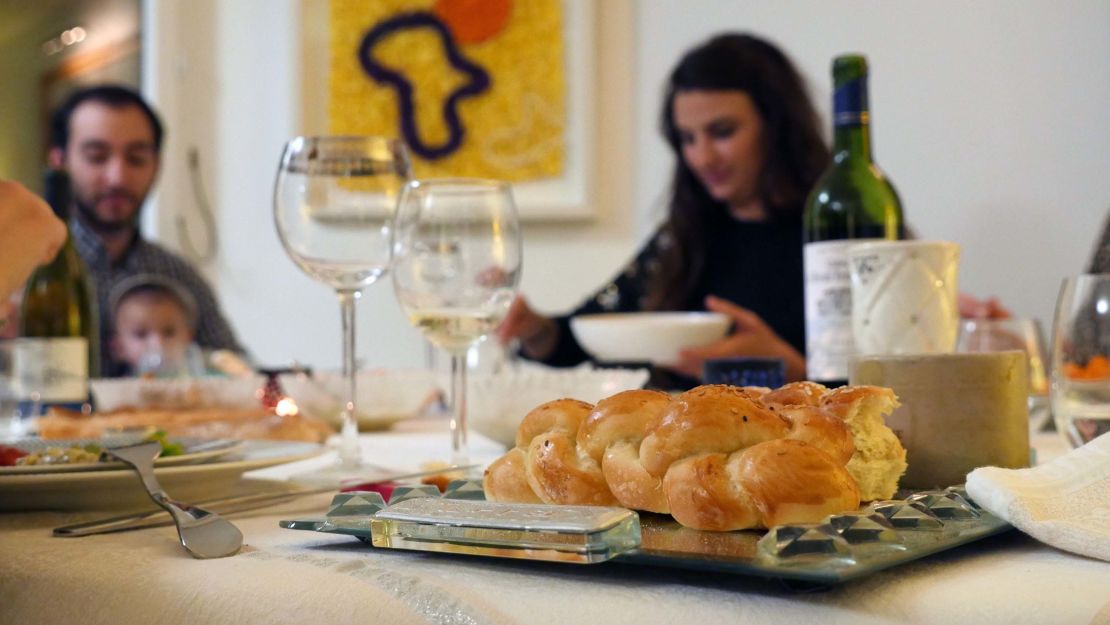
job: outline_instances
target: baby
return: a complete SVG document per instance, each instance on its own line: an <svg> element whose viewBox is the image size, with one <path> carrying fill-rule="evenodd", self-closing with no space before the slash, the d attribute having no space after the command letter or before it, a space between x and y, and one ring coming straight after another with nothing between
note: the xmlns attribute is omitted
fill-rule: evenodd
<svg viewBox="0 0 1110 625"><path fill-rule="evenodd" d="M123 280L113 288L110 301L114 324L114 330L110 346L113 357L134 375L176 376L181 375L203 375L205 367L198 350L193 343L195 335L196 305L190 294L170 279L152 274L140 274Z"/></svg>

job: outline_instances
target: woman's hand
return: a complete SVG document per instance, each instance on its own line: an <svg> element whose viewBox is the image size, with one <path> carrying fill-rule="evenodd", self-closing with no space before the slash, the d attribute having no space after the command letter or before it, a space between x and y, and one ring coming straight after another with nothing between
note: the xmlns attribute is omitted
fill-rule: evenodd
<svg viewBox="0 0 1110 625"><path fill-rule="evenodd" d="M535 312L528 304L523 296L517 296L512 303L508 312L496 331L497 340L504 345L515 339L519 339L523 351L530 359L542 360L553 353L558 337L558 327L554 321Z"/></svg>
<svg viewBox="0 0 1110 625"><path fill-rule="evenodd" d="M734 357L771 357L783 359L786 367L786 377L789 382L805 378L805 357L779 336L755 313L718 297L710 296L706 298L706 308L710 311L722 313L731 318L735 325L734 333L710 345L681 350L679 363L672 369L690 377L701 378L704 362L711 359Z"/></svg>

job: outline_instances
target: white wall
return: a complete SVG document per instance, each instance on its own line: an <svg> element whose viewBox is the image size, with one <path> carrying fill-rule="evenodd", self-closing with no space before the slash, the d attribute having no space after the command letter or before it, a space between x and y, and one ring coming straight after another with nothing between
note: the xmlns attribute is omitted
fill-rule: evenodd
<svg viewBox="0 0 1110 625"><path fill-rule="evenodd" d="M659 200L672 157L656 131L662 85L681 52L719 30L751 30L780 44L801 68L827 121L831 96L830 60L838 53L856 51L868 54L871 64L871 99L876 160L896 183L908 221L922 238L950 239L962 244L961 289L972 294L997 295L1016 313L1050 321L1061 277L1084 271L1101 221L1110 210L1110 3L1100 0L1007 0L907 2L868 0L687 1L639 0L637 26L638 100L636 205L643 207Z"/></svg>
<svg viewBox="0 0 1110 625"><path fill-rule="evenodd" d="M968 292L999 295L1018 313L1049 319L1059 277L1082 270L1100 220L1110 206L1110 4L1099 0L887 3L841 0L732 1L610 0L598 2L603 90L596 127L602 152L597 220L584 224L526 224L524 292L546 311L567 308L612 276L657 220L671 159L655 128L663 79L684 48L723 28L750 29L778 41L797 60L826 116L830 89L827 66L834 54L855 49L871 56L875 149L879 162L897 183L910 221L922 237L952 239L964 245L963 286ZM183 214L194 228L197 221L184 172L184 149L190 141L202 147L202 169L216 210L220 234L219 256L202 268L212 278L240 336L263 364L279 364L297 360L320 366L339 366L338 307L327 289L302 275L284 256L272 227L270 201L275 166L285 138L314 128L305 119L305 98L325 97L302 79L300 40L304 22L299 0L147 0L147 47L154 53L149 92L166 114L170 132L157 215L149 229L176 246L173 216ZM368 365L412 366L422 362L423 343L401 315L388 282L370 287L359 308L360 356Z"/></svg>
<svg viewBox="0 0 1110 625"><path fill-rule="evenodd" d="M304 8L298 0L147 0L147 44L152 50L148 92L163 113L170 129L157 204L146 230L174 248L181 247L174 216L186 215L192 232L201 232L184 163L187 145L200 145L204 175L216 213L220 239L217 259L199 265L214 284L239 336L261 364L274 365L298 361L320 367L338 367L341 359L338 303L329 289L303 275L283 254L270 217L272 186L282 145L292 135L326 131L314 115L324 94L318 67L302 67L302 61L319 57L319 49L301 50L302 38L311 46L320 45L318 34L301 32L319 27L321 1L309 0ZM599 104L596 125L601 138L598 193L599 217L587 223L552 225L526 223L522 290L539 308L556 312L570 307L613 274L634 250L631 155L632 118L627 111L634 77L627 72L633 53L631 4L626 0L612 0L596 7L605 22L599 42L607 51L601 71L610 91L621 96ZM389 280L369 287L358 307L358 356L369 366L415 366L423 363L425 343L405 319L395 301Z"/></svg>

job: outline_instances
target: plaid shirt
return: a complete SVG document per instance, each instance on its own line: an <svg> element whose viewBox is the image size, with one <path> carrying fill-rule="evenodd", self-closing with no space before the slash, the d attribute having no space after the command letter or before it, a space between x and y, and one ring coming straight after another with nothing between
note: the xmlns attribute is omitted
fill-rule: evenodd
<svg viewBox="0 0 1110 625"><path fill-rule="evenodd" d="M69 222L74 244L86 266L97 293L100 314L101 374L106 377L120 375L123 370L122 365L113 359L109 347L114 325L109 303L109 296L114 286L124 279L136 275L146 273L164 276L177 282L194 297L197 305L197 323L195 340L200 347L208 349L227 349L240 353L244 352L222 312L209 285L187 261L156 244L142 239L137 233L129 249L117 265L111 262L100 238L78 219L74 218Z"/></svg>

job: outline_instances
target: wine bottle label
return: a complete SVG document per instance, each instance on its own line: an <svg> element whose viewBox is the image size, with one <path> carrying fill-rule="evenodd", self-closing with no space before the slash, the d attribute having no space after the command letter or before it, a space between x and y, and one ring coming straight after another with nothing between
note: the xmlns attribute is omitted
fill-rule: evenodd
<svg viewBox="0 0 1110 625"><path fill-rule="evenodd" d="M71 338L20 338L14 342L12 351L13 389L20 400L37 400L46 403L73 402L84 402L88 394L88 342L84 337Z"/></svg>
<svg viewBox="0 0 1110 625"><path fill-rule="evenodd" d="M851 318L851 285L847 249L850 245L861 242L858 238L807 243L804 247L804 257L807 378L813 380L843 380L848 378L849 362L854 353L854 345Z"/></svg>

